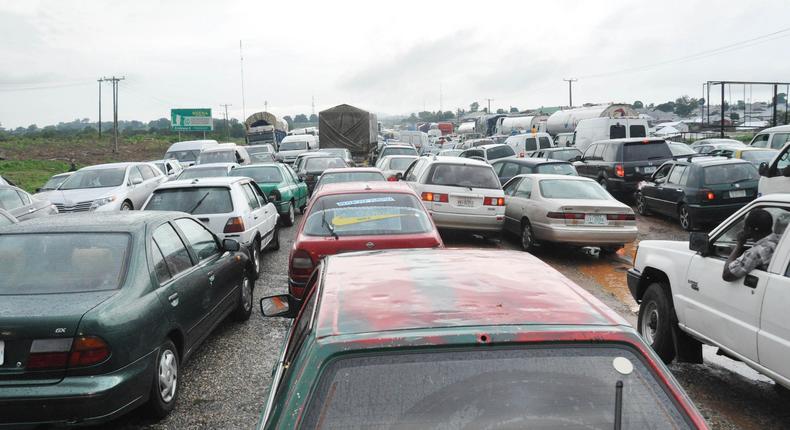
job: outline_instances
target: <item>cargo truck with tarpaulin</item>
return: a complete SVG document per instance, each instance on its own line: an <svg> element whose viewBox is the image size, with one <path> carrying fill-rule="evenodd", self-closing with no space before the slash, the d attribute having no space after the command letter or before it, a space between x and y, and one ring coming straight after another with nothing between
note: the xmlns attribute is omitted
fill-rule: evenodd
<svg viewBox="0 0 790 430"><path fill-rule="evenodd" d="M286 135L288 131L288 124L269 112L257 112L248 117L245 122L246 136L247 145L271 144L278 148L279 144Z"/></svg>
<svg viewBox="0 0 790 430"><path fill-rule="evenodd" d="M321 148L344 148L350 151L355 161L362 162L368 157L372 149L377 148L378 134L378 123L376 115L361 109L346 104L342 104L319 112L319 133L321 138L320 143Z"/></svg>

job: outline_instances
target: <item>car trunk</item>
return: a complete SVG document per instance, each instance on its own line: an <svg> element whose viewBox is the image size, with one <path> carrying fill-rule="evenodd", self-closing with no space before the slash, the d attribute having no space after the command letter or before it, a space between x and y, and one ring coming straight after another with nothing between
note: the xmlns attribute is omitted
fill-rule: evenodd
<svg viewBox="0 0 790 430"><path fill-rule="evenodd" d="M78 327L83 315L116 293L116 290L93 292L53 294L4 295L0 301L0 340L3 344L0 349L2 360L0 364L0 387L5 386L35 383L39 384L56 383L64 377L66 369L62 368L42 370L31 370L27 368L34 340L39 340L38 344L39 352L59 350L71 350L71 340L78 332Z"/></svg>
<svg viewBox="0 0 790 430"><path fill-rule="evenodd" d="M633 211L629 208L615 202L603 200L573 199L566 199L556 212L565 215L561 217L556 216L550 217L554 222L570 226L589 227L622 227L635 224Z"/></svg>
<svg viewBox="0 0 790 430"><path fill-rule="evenodd" d="M331 236L325 237L302 236L300 242L300 249L308 250L314 263L324 256L356 251L410 248L427 248L440 246L433 233L421 233L419 234L384 235L340 236L339 240Z"/></svg>
<svg viewBox="0 0 790 430"><path fill-rule="evenodd" d="M700 192L701 196L700 200L702 205L720 205L745 204L755 199L757 196L758 180L743 181L745 182L723 184L709 185L704 185ZM709 193L712 193L713 199L710 199Z"/></svg>
<svg viewBox="0 0 790 430"><path fill-rule="evenodd" d="M495 215L494 211L488 210L496 207L483 205L486 197L504 197L504 193L500 190L494 189L439 186L431 186L434 195L447 195L446 202L442 196L438 201L435 197L433 202L426 202L434 212L473 215Z"/></svg>

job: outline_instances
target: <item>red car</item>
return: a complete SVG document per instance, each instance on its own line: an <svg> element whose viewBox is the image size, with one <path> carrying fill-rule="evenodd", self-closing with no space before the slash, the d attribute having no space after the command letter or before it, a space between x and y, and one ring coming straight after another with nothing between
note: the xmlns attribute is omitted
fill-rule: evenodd
<svg viewBox="0 0 790 430"><path fill-rule="evenodd" d="M292 296L303 298L305 285L314 268L322 257L349 251L390 249L399 248L430 248L443 247L443 242L430 216L414 191L404 183L382 182L363 183L338 183L325 185L313 195L301 223L289 257L289 289Z"/></svg>

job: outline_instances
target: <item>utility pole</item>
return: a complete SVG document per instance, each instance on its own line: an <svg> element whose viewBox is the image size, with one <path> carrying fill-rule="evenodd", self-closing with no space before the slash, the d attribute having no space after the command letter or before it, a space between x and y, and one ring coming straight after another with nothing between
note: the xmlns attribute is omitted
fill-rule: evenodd
<svg viewBox="0 0 790 430"><path fill-rule="evenodd" d="M101 117L102 110L101 109L101 92L103 79L100 78L97 80L98 84L98 131L99 139L101 139L102 130Z"/></svg>
<svg viewBox="0 0 790 430"><path fill-rule="evenodd" d="M315 115L315 98L313 94L311 97L311 114L313 115Z"/></svg>
<svg viewBox="0 0 790 430"><path fill-rule="evenodd" d="M228 107L233 105L231 104L221 104L220 106L224 107L225 115L225 123L227 135L227 139L230 140L230 127L228 113Z"/></svg>
<svg viewBox="0 0 790 430"><path fill-rule="evenodd" d="M267 112L268 112L268 101L265 100L264 103L264 111Z"/></svg>
<svg viewBox="0 0 790 430"><path fill-rule="evenodd" d="M490 114L491 112L491 108L490 103L495 99L488 98L484 99L487 100L487 113Z"/></svg>
<svg viewBox="0 0 790 430"><path fill-rule="evenodd" d="M244 77L243 61L242 44L241 39L239 43L240 57L241 80L242 102L243 120L246 120L246 102L245 98Z"/></svg>
<svg viewBox="0 0 790 430"><path fill-rule="evenodd" d="M102 80L112 82L113 90L113 129L114 143L113 152L116 153L118 152L118 94L119 96L118 87L119 81L124 80L126 77L121 77L119 78L114 76L110 78L102 78Z"/></svg>
<svg viewBox="0 0 790 430"><path fill-rule="evenodd" d="M442 83L440 83L439 86L439 113L441 114L443 108L442 103L443 105L442 95L443 97L442 90Z"/></svg>
<svg viewBox="0 0 790 430"><path fill-rule="evenodd" d="M572 86L573 82L577 82L578 80L579 79L569 78L568 79L564 79L562 80L568 82L569 88L569 108L573 108L572 97Z"/></svg>

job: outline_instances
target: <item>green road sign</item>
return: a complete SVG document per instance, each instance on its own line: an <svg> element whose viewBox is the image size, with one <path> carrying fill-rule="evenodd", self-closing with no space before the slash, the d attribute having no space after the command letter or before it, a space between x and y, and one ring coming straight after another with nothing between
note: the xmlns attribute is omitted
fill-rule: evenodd
<svg viewBox="0 0 790 430"><path fill-rule="evenodd" d="M197 108L195 109L171 109L171 129L174 131L213 131L213 122L210 108Z"/></svg>

